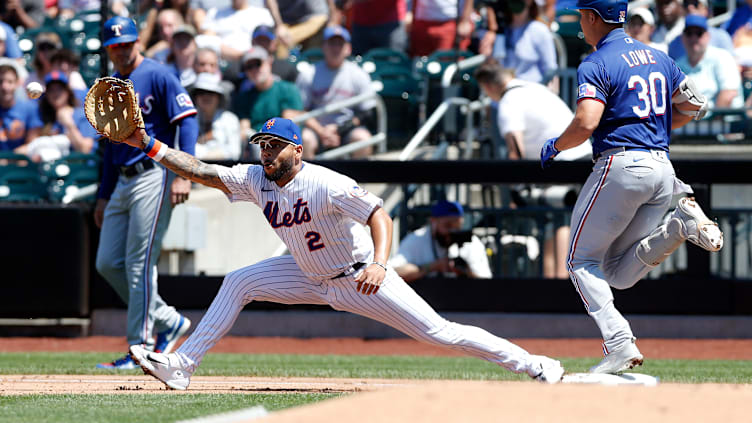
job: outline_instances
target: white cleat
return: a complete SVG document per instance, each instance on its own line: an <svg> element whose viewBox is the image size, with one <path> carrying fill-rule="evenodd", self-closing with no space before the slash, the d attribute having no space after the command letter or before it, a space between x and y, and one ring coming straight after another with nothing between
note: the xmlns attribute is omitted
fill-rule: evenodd
<svg viewBox="0 0 752 423"><path fill-rule="evenodd" d="M163 354L150 351L139 345L131 345L130 350L132 359L143 369L144 373L151 375L164 383L168 388L178 390L184 390L188 387L192 373L185 368L176 354Z"/></svg>
<svg viewBox="0 0 752 423"><path fill-rule="evenodd" d="M559 383L561 381L565 371L560 362L545 356L534 355L533 357L539 361L538 365L537 365L539 373L532 377L537 381L544 383L553 384Z"/></svg>
<svg viewBox="0 0 752 423"><path fill-rule="evenodd" d="M644 357L636 346L634 338L624 348L610 353L606 356L603 359L600 363L589 370L590 373L595 373L618 374L643 364Z"/></svg>
<svg viewBox="0 0 752 423"><path fill-rule="evenodd" d="M720 250L723 245L723 234L716 222L709 219L692 197L683 197L679 201L672 215L682 221L684 227L686 231L688 241L708 251L715 252Z"/></svg>

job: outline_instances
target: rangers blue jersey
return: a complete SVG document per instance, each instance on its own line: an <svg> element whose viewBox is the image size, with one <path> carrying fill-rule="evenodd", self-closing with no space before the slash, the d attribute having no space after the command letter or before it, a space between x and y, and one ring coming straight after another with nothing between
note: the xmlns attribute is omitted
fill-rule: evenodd
<svg viewBox="0 0 752 423"><path fill-rule="evenodd" d="M134 89L138 96L147 134L158 139L169 146L174 147L178 120L197 113L190 97L174 75L168 68L151 59L146 58L130 75L124 76L116 72L113 76L122 79L130 79L134 85ZM141 150L129 146L123 143L112 145L112 164L118 166L129 165L148 158ZM180 145L180 150L195 155L195 141L189 145Z"/></svg>
<svg viewBox="0 0 752 423"><path fill-rule="evenodd" d="M623 29L617 29L612 31L599 42L595 52L586 57L578 68L578 102L589 97L607 105L598 126L592 135L594 156L605 150L617 147L657 149L668 151L672 117L671 96L686 77L667 55L627 36Z"/></svg>

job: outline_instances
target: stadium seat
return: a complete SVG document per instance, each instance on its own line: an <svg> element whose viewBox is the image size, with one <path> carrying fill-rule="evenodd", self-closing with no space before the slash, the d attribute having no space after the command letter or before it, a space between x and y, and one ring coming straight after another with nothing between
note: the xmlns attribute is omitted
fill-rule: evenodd
<svg viewBox="0 0 752 423"><path fill-rule="evenodd" d="M41 167L42 174L49 180L49 187L48 187L50 199L55 202L60 202L66 194L72 194L84 187L100 183L100 166L101 160L99 156L95 154L70 153L70 155L52 162L43 164ZM95 194L93 193L85 198L88 201L93 201Z"/></svg>
<svg viewBox="0 0 752 423"><path fill-rule="evenodd" d="M388 134L388 150L401 149L418 128L419 108L421 96L421 88L420 79L408 68L400 66L379 66L371 76L375 80L383 82L383 89L379 92L384 102L387 110Z"/></svg>
<svg viewBox="0 0 752 423"><path fill-rule="evenodd" d="M363 55L361 61L361 66L366 72L371 73L377 71L379 67L386 66L392 66L403 67L409 69L413 67L411 59L404 52L388 48L376 48L370 50Z"/></svg>
<svg viewBox="0 0 752 423"><path fill-rule="evenodd" d="M47 193L46 180L39 172L38 166L30 160L27 156L3 152L0 156L0 202L41 202L47 200Z"/></svg>
<svg viewBox="0 0 752 423"><path fill-rule="evenodd" d="M323 60L324 56L322 49L317 47L316 47L305 50L301 53L298 58L298 62L307 62L313 64L321 60Z"/></svg>

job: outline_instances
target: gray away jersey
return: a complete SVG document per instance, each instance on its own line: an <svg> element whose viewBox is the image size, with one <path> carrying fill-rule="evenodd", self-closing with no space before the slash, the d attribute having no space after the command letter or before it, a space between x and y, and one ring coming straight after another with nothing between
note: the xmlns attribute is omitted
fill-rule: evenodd
<svg viewBox="0 0 752 423"><path fill-rule="evenodd" d="M357 262L370 262L373 257L373 242L365 226L372 212L384 204L381 199L358 186L353 179L323 167L304 162L301 171L282 188L266 179L262 165L237 165L230 168L218 167L219 177L230 191L228 198L232 201L249 201L261 207L268 222L289 249L296 262L307 277L320 280L330 279Z"/></svg>

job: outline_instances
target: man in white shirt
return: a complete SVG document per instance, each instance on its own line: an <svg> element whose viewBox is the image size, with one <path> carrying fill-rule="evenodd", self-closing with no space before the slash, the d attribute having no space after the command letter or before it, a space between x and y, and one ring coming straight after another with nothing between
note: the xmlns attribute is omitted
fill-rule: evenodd
<svg viewBox="0 0 752 423"><path fill-rule="evenodd" d="M432 207L430 220L429 224L407 235L401 242L397 254L388 262L406 282L411 282L431 274L440 274L473 278L491 278L492 275L485 246L478 237L468 232L462 232L464 211L460 203L443 200L438 202Z"/></svg>
<svg viewBox="0 0 752 423"><path fill-rule="evenodd" d="M487 96L498 103L497 121L499 130L507 145L508 159L515 160L536 160L539 156L540 149L548 138L558 136L571 122L573 114L566 104L555 94L541 84L515 79L513 70L504 68L494 59L489 59L476 70L475 77L479 85ZM543 252L543 277L565 279L569 276L566 267L566 257L568 246L569 226L558 224L546 231ZM559 160L574 160L592 157L592 148L588 141L575 148L564 151L555 158Z"/></svg>

